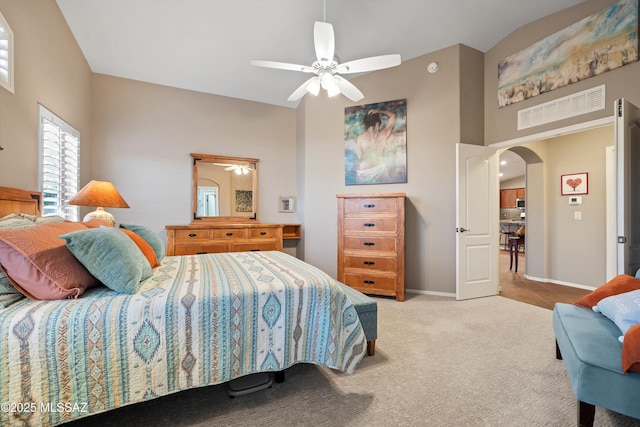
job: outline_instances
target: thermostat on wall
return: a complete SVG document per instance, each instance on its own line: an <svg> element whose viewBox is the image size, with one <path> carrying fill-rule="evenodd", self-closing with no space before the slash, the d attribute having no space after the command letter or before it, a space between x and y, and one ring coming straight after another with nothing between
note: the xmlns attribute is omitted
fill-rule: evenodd
<svg viewBox="0 0 640 427"><path fill-rule="evenodd" d="M569 205L578 205L582 204L582 200L581 196L570 196L569 199Z"/></svg>

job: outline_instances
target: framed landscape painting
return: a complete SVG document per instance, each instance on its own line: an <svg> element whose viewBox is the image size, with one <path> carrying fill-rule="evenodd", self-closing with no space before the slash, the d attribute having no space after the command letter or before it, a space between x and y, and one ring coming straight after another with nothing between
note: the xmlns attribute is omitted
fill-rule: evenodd
<svg viewBox="0 0 640 427"><path fill-rule="evenodd" d="M498 65L498 104L500 108L606 72L638 60L638 0L621 0L503 59Z"/></svg>

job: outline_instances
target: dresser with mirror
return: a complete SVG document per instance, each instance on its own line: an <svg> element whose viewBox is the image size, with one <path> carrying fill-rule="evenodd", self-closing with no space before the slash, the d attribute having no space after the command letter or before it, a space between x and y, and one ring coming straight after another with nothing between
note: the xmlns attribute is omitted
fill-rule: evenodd
<svg viewBox="0 0 640 427"><path fill-rule="evenodd" d="M283 239L300 239L300 224L273 224L261 223L257 221L258 179L258 159L191 153L193 167L192 184L192 222L187 225L167 225L167 255L185 255L224 252L275 250L283 250Z"/></svg>

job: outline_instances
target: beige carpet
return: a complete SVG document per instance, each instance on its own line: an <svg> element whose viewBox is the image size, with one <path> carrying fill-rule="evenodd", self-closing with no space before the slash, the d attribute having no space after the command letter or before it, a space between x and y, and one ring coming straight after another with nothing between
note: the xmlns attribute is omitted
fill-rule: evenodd
<svg viewBox="0 0 640 427"><path fill-rule="evenodd" d="M352 376L311 365L299 365L287 370L285 382L253 394L229 399L222 385L187 391L80 420L69 425L120 426L318 426L576 426L576 404L562 362L555 359L554 337L551 322L551 311L500 297L493 297L464 301L409 294L404 303L378 297L379 317L379 336L374 357L366 357ZM640 426L640 421L597 408L595 426Z"/></svg>

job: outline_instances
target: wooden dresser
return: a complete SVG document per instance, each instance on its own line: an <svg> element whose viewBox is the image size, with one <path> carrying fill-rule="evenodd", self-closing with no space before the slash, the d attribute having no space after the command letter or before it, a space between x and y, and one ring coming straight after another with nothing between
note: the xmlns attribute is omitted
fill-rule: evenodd
<svg viewBox="0 0 640 427"><path fill-rule="evenodd" d="M388 194L353 194L337 195L338 205L338 280L363 293L393 296L399 301L404 301L404 274L405 246L404 241L405 193L390 193Z"/></svg>
<svg viewBox="0 0 640 427"><path fill-rule="evenodd" d="M245 223L208 222L204 221L200 223L187 225L167 225L167 255L187 255L209 253L270 250L277 250L282 251L283 245L283 229L286 225L280 224Z"/></svg>

